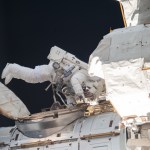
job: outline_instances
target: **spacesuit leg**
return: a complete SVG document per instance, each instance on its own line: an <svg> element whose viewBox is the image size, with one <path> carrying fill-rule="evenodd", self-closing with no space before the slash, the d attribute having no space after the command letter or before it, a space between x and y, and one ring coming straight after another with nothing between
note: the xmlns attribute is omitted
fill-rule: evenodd
<svg viewBox="0 0 150 150"><path fill-rule="evenodd" d="M7 84L13 79L11 78L21 79L29 83L37 83L41 82L39 83L46 81L53 81L54 75L55 77L55 72L51 64L47 65L36 66L35 69L33 69L26 67L21 66L17 64L7 64L2 73L2 79L6 78L5 79L5 84Z"/></svg>

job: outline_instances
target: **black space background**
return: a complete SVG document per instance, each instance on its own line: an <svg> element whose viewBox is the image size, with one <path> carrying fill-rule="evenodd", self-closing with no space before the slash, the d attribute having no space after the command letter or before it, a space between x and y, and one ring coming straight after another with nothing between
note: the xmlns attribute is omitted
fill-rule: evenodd
<svg viewBox="0 0 150 150"><path fill-rule="evenodd" d="M37 65L48 64L47 56L49 53L51 47L55 45L75 55L79 58L88 63L89 54L90 55L104 35L108 33L110 28L114 29L123 27L122 17L120 11L119 3L114 0L43 0L0 0L0 75L7 62L12 63L17 63L21 65L34 68ZM49 83L47 82L39 84L28 84L23 81L19 80L13 79L8 86L26 105L31 113L39 112L43 108L48 107L52 104L53 100L51 97L52 91L45 92L44 88L45 89ZM14 122L0 115L0 126L7 126L14 125ZM3 79L0 81L4 83Z"/></svg>

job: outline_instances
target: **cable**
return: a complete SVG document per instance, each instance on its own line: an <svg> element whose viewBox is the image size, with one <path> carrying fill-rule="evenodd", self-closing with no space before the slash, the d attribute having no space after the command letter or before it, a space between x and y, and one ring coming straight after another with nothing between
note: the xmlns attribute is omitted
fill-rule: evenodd
<svg viewBox="0 0 150 150"><path fill-rule="evenodd" d="M66 104L61 96L58 92L55 93L58 95L65 106L68 107L67 104Z"/></svg>

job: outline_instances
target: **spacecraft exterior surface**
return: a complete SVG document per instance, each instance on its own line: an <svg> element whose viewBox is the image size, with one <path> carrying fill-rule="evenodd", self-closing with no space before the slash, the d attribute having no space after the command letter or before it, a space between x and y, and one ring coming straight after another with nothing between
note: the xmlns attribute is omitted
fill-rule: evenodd
<svg viewBox="0 0 150 150"><path fill-rule="evenodd" d="M39 149L40 150L52 149L57 150L57 149L62 150L80 150L87 149L94 150L98 149L102 150L106 150L110 149L114 150L119 149L123 150L125 148L126 140L126 132L124 128L120 128L118 125L121 119L117 113L112 112L108 112L100 115L96 115L89 117L81 117L75 121L70 124L69 124L59 131L60 132L53 133L53 135L43 138L30 138L22 134L17 127L9 128L11 127L5 128L1 128L0 131L1 136L0 137L0 148L5 150L12 149L21 150L19 149L25 150L23 149L35 150ZM63 124L64 120L60 122Z"/></svg>
<svg viewBox="0 0 150 150"><path fill-rule="evenodd" d="M27 81L35 82L39 82L47 80L51 81L55 86L63 82L52 82L55 81L63 81L67 87L62 92L68 99L65 109L63 108L45 111L40 113L30 115L29 111L21 101L7 88L2 83L0 90L0 112L4 115L17 121L15 127L0 128L0 149L5 150L13 149L14 150L45 150L49 149L56 150L81 150L85 149L90 150L150 150L150 96L149 92L150 86L150 54L149 50L150 46L150 25L147 23L150 21L149 14L150 3L149 0L120 0L123 6L127 28L117 29L106 35L91 55L89 61L89 69L87 70L85 63L79 60L74 56L58 48L52 50L48 58L53 59L52 55L55 55L55 59L49 69L53 70L54 74L47 74L47 70L42 72L46 74L38 74L39 76L35 78L34 72L38 72L38 69L44 70L49 67L48 65L37 69L36 67L34 71L28 68L23 68L15 64L8 65L4 70L2 77L6 79L7 84L13 77ZM103 104L103 100L99 99L100 95L105 92L106 102L110 101L114 109ZM32 81L22 73L29 69L32 73ZM21 74L16 74L11 69L17 68ZM105 87L95 83L105 81ZM96 90L98 88L103 89L99 94L95 94ZM69 82L75 74L73 85ZM69 87L73 87L73 93L67 89ZM96 99L93 107L90 102ZM90 81L88 85L85 84L87 80ZM97 97L92 97L94 93ZM12 107L8 111L7 107ZM54 96L54 102L57 103ZM91 88L87 88L89 84ZM60 89L64 87L59 87ZM84 105L85 103L89 105Z"/></svg>

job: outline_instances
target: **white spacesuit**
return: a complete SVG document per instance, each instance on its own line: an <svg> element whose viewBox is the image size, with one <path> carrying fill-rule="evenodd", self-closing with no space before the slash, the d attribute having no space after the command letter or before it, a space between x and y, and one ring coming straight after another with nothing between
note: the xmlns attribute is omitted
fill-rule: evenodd
<svg viewBox="0 0 150 150"><path fill-rule="evenodd" d="M3 71L2 76L2 78L5 78L5 84L7 84L13 79L11 78L21 79L29 83L40 83L46 81L50 81L54 90L60 97L59 92L63 93L65 96L67 100L67 104L71 104L71 103L75 104L78 100L83 100L84 103L86 99L87 100L94 101L100 100L98 99L105 90L104 84L104 80L99 78L94 77L90 77L87 72L87 64L78 59L73 55L55 46L51 48L50 53L47 58L51 61L48 65L43 65L37 66L33 69L21 66L17 64L7 64ZM62 101L64 100L61 97Z"/></svg>

